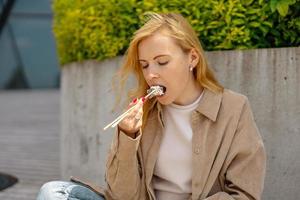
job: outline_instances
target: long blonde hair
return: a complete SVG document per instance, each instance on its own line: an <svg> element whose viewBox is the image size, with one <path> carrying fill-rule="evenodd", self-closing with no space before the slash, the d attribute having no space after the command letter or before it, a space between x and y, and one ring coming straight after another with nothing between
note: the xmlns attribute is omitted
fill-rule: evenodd
<svg viewBox="0 0 300 200"><path fill-rule="evenodd" d="M158 31L162 31L174 39L184 52L187 52L194 48L199 56L199 63L193 68L193 73L196 80L201 86L210 90L216 93L223 91L223 86L219 84L214 75L213 72L208 65L204 55L204 51L198 38L196 33L186 19L182 15L173 13L161 14L150 12L146 13L146 20L143 26L135 32L124 57L124 62L117 74L117 78L120 82L120 91L116 102L120 102L121 93L127 81L129 74L134 74L137 82L137 87L128 92L128 98L126 102L127 103L134 98L144 96L149 87L145 80L140 66L138 60L138 46L141 41ZM152 103L154 98L146 102L143 107L144 114L143 115L143 128L146 122L150 109L151 101Z"/></svg>

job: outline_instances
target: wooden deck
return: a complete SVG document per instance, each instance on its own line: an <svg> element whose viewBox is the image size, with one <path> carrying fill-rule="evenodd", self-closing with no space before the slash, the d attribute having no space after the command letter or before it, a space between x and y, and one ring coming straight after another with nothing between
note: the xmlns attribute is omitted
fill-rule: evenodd
<svg viewBox="0 0 300 200"><path fill-rule="evenodd" d="M20 181L12 187L0 192L0 200L31 200L35 199L41 185L47 181L60 179L59 144L60 121L59 108L59 90L23 90L21 91L0 91L0 172L7 173L16 176Z"/></svg>

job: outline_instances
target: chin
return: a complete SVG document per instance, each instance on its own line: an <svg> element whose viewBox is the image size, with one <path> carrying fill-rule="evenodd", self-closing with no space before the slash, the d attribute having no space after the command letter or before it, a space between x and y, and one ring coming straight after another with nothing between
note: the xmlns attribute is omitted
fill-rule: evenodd
<svg viewBox="0 0 300 200"><path fill-rule="evenodd" d="M173 101L167 98L163 97L157 97L158 102L163 105L168 105L172 103Z"/></svg>

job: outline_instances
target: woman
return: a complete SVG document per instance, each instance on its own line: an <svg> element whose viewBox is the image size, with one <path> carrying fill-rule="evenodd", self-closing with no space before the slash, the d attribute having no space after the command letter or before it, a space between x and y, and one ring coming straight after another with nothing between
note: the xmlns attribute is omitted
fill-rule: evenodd
<svg viewBox="0 0 300 200"><path fill-rule="evenodd" d="M145 200L151 199L164 200L204 199L209 200L241 199L245 200L256 199L261 199L265 174L266 157L263 142L255 123L248 100L245 96L223 88L216 80L211 70L207 65L202 48L196 34L186 20L180 14L158 14L152 13L146 22L135 34L131 42L126 55L124 65L121 70L121 75L126 77L131 71L137 76L138 86L132 96L139 97L145 95L145 91L151 86L158 85L165 87L164 95L145 100L144 98L135 99L129 106L137 104L135 109L119 124L111 146L106 165L106 178L107 186L103 194L106 199ZM55 188L55 183L50 186L46 184L40 191L40 200L51 188Z"/></svg>

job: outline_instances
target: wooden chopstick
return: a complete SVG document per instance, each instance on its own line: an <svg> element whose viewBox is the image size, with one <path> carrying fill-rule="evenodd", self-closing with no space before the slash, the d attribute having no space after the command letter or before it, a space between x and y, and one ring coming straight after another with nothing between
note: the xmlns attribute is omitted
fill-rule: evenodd
<svg viewBox="0 0 300 200"><path fill-rule="evenodd" d="M105 130L110 127L114 128L114 127L122 121L127 115L130 111L134 109L137 104L136 104L130 108L122 114L119 116L113 121L104 127L103 130ZM156 91L154 90L152 91L148 94L145 96L145 100Z"/></svg>
<svg viewBox="0 0 300 200"><path fill-rule="evenodd" d="M117 125L121 120L125 118L130 111L134 109L137 104L135 105L130 108L125 112L119 116L112 122L105 127L104 126L104 130L105 130L110 127L114 127L112 126L116 123Z"/></svg>

